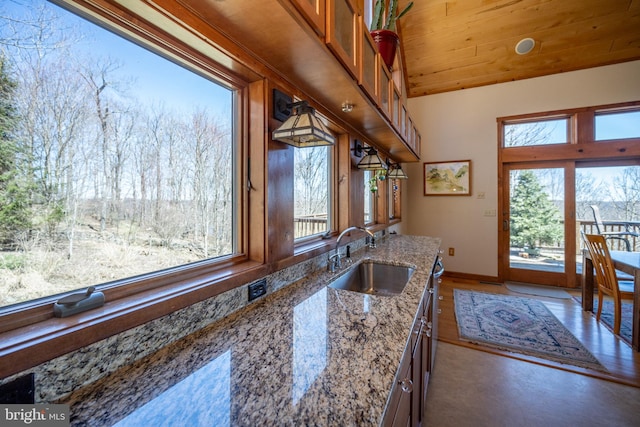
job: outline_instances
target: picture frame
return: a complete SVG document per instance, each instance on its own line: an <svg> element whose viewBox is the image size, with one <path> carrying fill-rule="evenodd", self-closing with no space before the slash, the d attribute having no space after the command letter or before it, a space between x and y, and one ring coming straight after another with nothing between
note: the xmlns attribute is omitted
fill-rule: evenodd
<svg viewBox="0 0 640 427"><path fill-rule="evenodd" d="M424 196L470 196L472 183L471 174L471 160L457 160L455 161L431 162L425 162L423 167L424 179Z"/></svg>

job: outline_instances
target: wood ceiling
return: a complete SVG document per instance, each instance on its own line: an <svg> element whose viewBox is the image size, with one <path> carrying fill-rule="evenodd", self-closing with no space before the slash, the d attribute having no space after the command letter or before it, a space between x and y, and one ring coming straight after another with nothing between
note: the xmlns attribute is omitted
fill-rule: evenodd
<svg viewBox="0 0 640 427"><path fill-rule="evenodd" d="M405 59L404 66L408 84L407 96L413 97L553 74L640 59L640 0L414 0L414 6L400 21L401 48ZM527 55L515 54L515 46L522 38L534 38L535 49ZM400 5L406 4L408 0L401 0Z"/></svg>

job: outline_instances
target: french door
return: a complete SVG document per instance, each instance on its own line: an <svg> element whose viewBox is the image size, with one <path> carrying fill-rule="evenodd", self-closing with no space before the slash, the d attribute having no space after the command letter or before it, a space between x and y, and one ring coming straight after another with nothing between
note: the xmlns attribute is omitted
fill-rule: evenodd
<svg viewBox="0 0 640 427"><path fill-rule="evenodd" d="M501 245L502 273L503 280L569 287L578 287L582 270L582 248L580 232L596 233L592 205L598 206L607 228L605 232L640 229L640 167L637 160L605 161L560 161L541 163L516 163L503 165L503 188ZM625 250L619 241L611 241L611 250ZM630 239L631 250L639 250L640 241Z"/></svg>
<svg viewBox="0 0 640 427"><path fill-rule="evenodd" d="M592 205L598 206L606 226L605 232L618 231L631 228L635 231L640 229L640 101L598 106L498 118L498 203L499 211L498 246L499 250L498 279L567 287L578 287L580 282L582 251L581 232L594 232ZM628 244L635 251L640 251L640 240L634 240Z"/></svg>
<svg viewBox="0 0 640 427"><path fill-rule="evenodd" d="M543 163L520 163L504 165L503 175L503 205L501 211L502 228L501 237L501 252L503 275L504 280L568 287L574 287L576 279L576 241L574 189L574 167L573 162L560 161Z"/></svg>

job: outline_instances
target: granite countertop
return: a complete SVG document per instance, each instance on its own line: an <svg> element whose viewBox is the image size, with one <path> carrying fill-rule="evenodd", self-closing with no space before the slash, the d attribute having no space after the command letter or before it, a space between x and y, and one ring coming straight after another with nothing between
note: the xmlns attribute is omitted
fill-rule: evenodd
<svg viewBox="0 0 640 427"><path fill-rule="evenodd" d="M439 248L440 239L426 237L391 235L375 249L361 249L353 254L354 266L362 259L371 259L391 264L407 265L417 268L402 294L393 297L367 295L326 287L330 280L345 270L335 273L319 271L280 290L199 331L163 348L157 352L90 385L75 391L61 402L70 404L72 425L108 426L117 425L191 426L328 425L379 425L381 420L421 297Z"/></svg>

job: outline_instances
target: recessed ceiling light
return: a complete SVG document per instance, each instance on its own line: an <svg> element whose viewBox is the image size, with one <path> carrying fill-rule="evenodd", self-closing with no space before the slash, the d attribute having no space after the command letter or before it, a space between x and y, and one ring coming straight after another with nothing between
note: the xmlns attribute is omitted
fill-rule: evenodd
<svg viewBox="0 0 640 427"><path fill-rule="evenodd" d="M527 38L520 40L516 45L515 49L516 53L520 55L524 55L530 53L533 49L535 46L535 40L531 38Z"/></svg>

